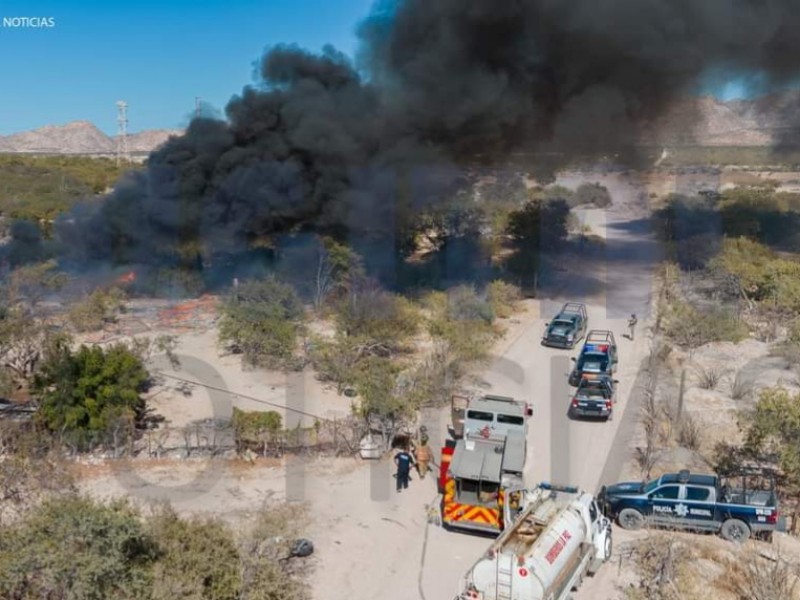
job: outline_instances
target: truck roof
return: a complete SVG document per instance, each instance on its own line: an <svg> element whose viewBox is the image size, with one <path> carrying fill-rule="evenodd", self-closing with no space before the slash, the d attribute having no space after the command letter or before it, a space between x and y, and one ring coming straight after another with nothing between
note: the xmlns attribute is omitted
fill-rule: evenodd
<svg viewBox="0 0 800 600"><path fill-rule="evenodd" d="M488 481L497 483L501 482L504 443L502 440L490 439L470 438L457 441L450 469L454 477Z"/></svg>
<svg viewBox="0 0 800 600"><path fill-rule="evenodd" d="M664 474L660 479L660 484L677 483L701 485L713 487L717 485L718 478L714 475L698 474L688 473L686 474L676 473Z"/></svg>
<svg viewBox="0 0 800 600"><path fill-rule="evenodd" d="M457 441L450 469L454 477L494 482L498 484L502 482L502 475L507 472L521 473L524 467L525 459L525 437L522 431L513 430L508 432L504 439L492 438L487 439L476 435Z"/></svg>
<svg viewBox="0 0 800 600"><path fill-rule="evenodd" d="M470 402L468 406L468 410L476 410L525 416L525 403L507 397L486 395L480 398L475 399Z"/></svg>

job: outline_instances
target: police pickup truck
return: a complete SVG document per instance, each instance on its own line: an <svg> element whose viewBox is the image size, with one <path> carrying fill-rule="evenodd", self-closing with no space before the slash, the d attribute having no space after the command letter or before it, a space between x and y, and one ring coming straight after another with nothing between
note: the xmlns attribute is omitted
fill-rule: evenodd
<svg viewBox="0 0 800 600"><path fill-rule="evenodd" d="M617 347L613 332L606 330L593 330L588 333L582 350L577 358L571 358L575 365L569 376L569 384L577 387L585 374L603 375L612 376L618 360Z"/></svg>
<svg viewBox="0 0 800 600"><path fill-rule="evenodd" d="M603 374L598 376L584 376L580 382L572 398L568 413L568 418L585 417L601 418L607 421L612 418L615 395L615 384L619 382Z"/></svg>
<svg viewBox="0 0 800 600"><path fill-rule="evenodd" d="M752 536L770 540L772 532L777 529L778 509L774 478L755 473L722 478L715 475L695 474L683 470L676 474L666 474L648 483L620 483L602 488L598 500L606 515L625 529L635 530L649 524L678 529L714 532L731 541L742 542ZM731 483L738 483L740 476L741 484L737 487L731 487Z"/></svg>
<svg viewBox="0 0 800 600"><path fill-rule="evenodd" d="M588 325L588 318L585 304L569 302L564 304L560 311L553 320L546 324L546 330L542 339L542 345L568 349L572 349L578 341L584 338Z"/></svg>

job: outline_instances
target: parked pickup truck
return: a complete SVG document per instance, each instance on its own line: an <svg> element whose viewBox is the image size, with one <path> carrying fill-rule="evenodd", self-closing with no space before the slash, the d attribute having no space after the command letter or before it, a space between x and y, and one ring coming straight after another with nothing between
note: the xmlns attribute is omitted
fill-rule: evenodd
<svg viewBox="0 0 800 600"><path fill-rule="evenodd" d="M666 474L648 483L620 483L602 488L598 500L607 516L618 521L619 525L626 529L639 529L648 523L677 529L709 531L718 533L727 540L741 542L752 536L769 540L778 523L778 506L773 477L757 472L750 472L731 477L722 478L715 475L695 474L683 470L676 474Z"/></svg>
<svg viewBox="0 0 800 600"><path fill-rule="evenodd" d="M580 382L572 398L568 414L569 418L582 417L588 417L601 418L607 421L612 418L615 395L615 385L616 381L605 375L597 376L584 376Z"/></svg>
<svg viewBox="0 0 800 600"><path fill-rule="evenodd" d="M583 347L578 357L573 359L575 366L569 376L569 384L577 387L583 376L589 374L612 376L618 360L617 347L613 332L606 330L591 330L587 336Z"/></svg>
<svg viewBox="0 0 800 600"><path fill-rule="evenodd" d="M571 302L565 304L553 320L546 324L546 329L542 341L543 345L567 349L571 349L584 337L588 327L588 319L585 304Z"/></svg>

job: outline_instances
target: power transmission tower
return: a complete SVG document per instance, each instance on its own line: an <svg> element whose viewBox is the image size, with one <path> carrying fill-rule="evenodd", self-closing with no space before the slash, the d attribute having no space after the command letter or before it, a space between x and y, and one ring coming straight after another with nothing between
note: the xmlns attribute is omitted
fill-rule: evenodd
<svg viewBox="0 0 800 600"><path fill-rule="evenodd" d="M195 97L195 118L199 118L201 114L201 98L199 97Z"/></svg>
<svg viewBox="0 0 800 600"><path fill-rule="evenodd" d="M118 125L118 130L116 154L116 161L118 167L123 159L128 163L131 162L128 144L127 133L127 103L124 101L118 101L116 105L118 109L118 115L117 119Z"/></svg>

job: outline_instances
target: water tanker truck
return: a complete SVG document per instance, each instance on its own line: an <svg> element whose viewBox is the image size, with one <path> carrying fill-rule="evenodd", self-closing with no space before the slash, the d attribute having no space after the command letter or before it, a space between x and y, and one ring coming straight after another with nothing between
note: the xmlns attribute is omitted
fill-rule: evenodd
<svg viewBox="0 0 800 600"><path fill-rule="evenodd" d="M524 507L510 526L494 541L485 554L471 568L463 578L460 593L454 600L567 600L586 575L593 575L611 555L611 522L602 513L593 495L571 487L555 486L543 483L525 495Z"/></svg>

